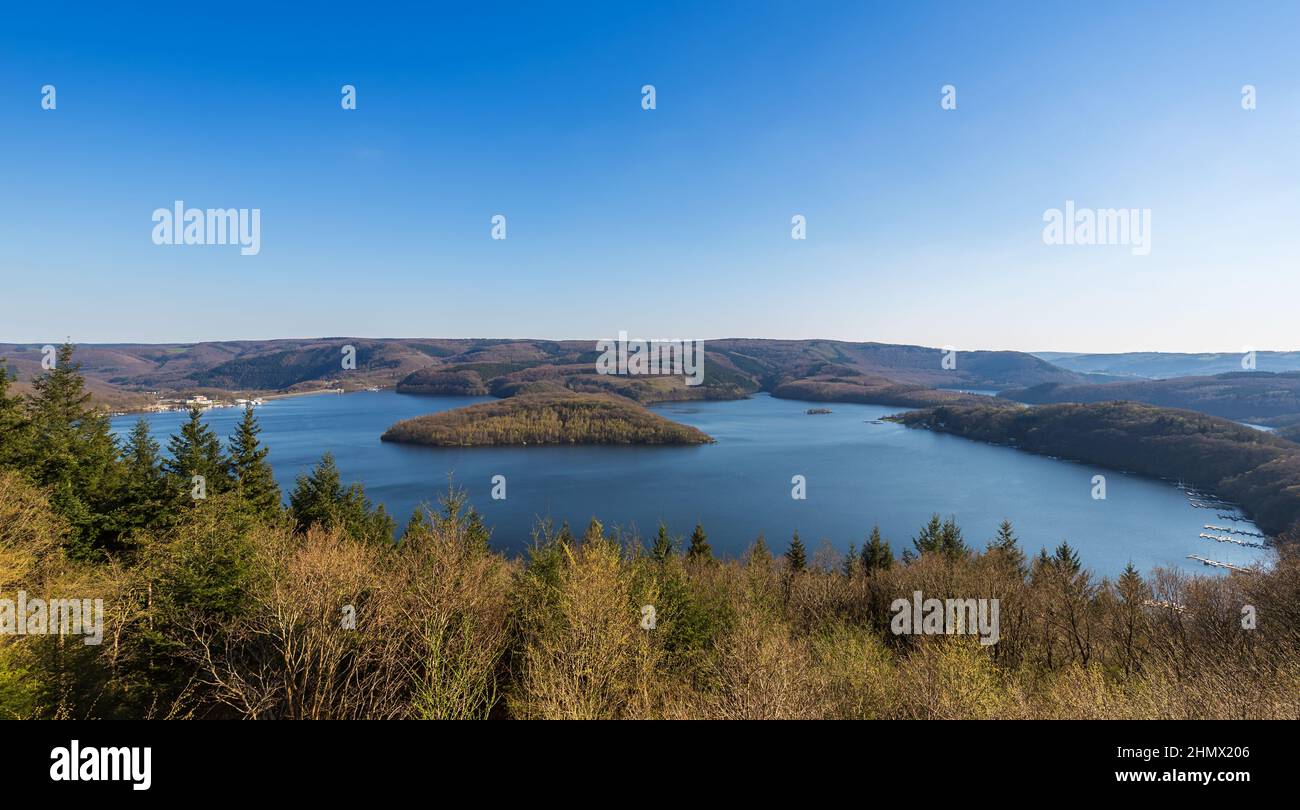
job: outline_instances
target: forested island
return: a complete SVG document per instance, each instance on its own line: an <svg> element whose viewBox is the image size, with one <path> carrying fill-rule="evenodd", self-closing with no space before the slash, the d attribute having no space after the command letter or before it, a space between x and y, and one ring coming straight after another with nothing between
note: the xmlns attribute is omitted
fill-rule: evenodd
<svg viewBox="0 0 1300 810"><path fill-rule="evenodd" d="M1059 404L1025 409L975 406L942 406L902 414L895 418L907 426L922 427L986 442L1009 445L1025 451L1061 457L1186 483L1241 505L1263 531L1274 536L1300 527L1300 445L1225 419L1194 412L1129 402L1109 402L1093 404Z"/></svg>
<svg viewBox="0 0 1300 810"><path fill-rule="evenodd" d="M397 422L382 435L383 441L440 446L544 445L569 444L684 445L712 443L713 439L698 429L668 420L623 397L606 394L577 394L563 390L524 393L505 399L417 417Z"/></svg>

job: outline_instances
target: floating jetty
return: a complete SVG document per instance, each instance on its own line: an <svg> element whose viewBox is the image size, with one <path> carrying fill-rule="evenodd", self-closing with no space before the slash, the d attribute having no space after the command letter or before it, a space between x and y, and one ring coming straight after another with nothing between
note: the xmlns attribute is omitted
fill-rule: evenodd
<svg viewBox="0 0 1300 810"><path fill-rule="evenodd" d="M1233 508L1234 504L1218 501L1204 501L1189 499L1189 504L1195 508L1208 509L1216 509Z"/></svg>
<svg viewBox="0 0 1300 810"><path fill-rule="evenodd" d="M1262 549L1266 547L1262 544L1235 538L1228 535L1215 535L1204 533L1200 533L1200 537L1204 539L1225 543L1231 543L1239 546L1257 548Z"/></svg>
<svg viewBox="0 0 1300 810"><path fill-rule="evenodd" d="M1249 569L1224 562L1210 559L1199 555L1192 554L1187 556L1187 559L1195 560L1207 566L1227 569L1236 572L1249 572Z"/></svg>
<svg viewBox="0 0 1300 810"><path fill-rule="evenodd" d="M1216 513L1216 517L1220 519L1236 522L1250 522L1249 519L1236 514Z"/></svg>
<svg viewBox="0 0 1300 810"><path fill-rule="evenodd" d="M1260 538L1266 537L1261 533L1233 528L1216 526L1211 524L1205 524L1204 528L1210 530L1223 532L1231 534L1235 534Z"/></svg>

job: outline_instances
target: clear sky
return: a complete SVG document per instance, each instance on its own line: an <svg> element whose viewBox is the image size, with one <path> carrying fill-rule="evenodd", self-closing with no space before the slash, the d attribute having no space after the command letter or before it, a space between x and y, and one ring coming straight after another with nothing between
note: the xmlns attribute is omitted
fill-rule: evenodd
<svg viewBox="0 0 1300 810"><path fill-rule="evenodd" d="M1070 351L1300 349L1300 3L1088 2L603 3L277 4L10 4L0 25L0 341L157 342L318 336L613 337L817 337L973 348ZM178 200L200 208L261 208L261 253L243 257L234 246L155 246L151 213ZM1135 257L1128 246L1043 245L1043 213L1069 200L1080 207L1151 209L1151 254ZM490 239L492 215L507 216L507 240ZM792 215L807 216L807 240L790 239ZM341 85L357 87L357 110L341 109ZM1242 84L1257 87L1257 109L1242 110ZM957 110L940 109L944 84L956 86ZM642 110L642 85L655 85L657 109ZM44 84L56 86L57 109L40 108Z"/></svg>

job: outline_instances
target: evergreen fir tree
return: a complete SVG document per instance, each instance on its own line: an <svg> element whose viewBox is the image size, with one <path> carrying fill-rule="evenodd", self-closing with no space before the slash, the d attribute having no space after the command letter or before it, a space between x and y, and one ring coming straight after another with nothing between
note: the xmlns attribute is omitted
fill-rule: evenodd
<svg viewBox="0 0 1300 810"><path fill-rule="evenodd" d="M878 526L874 526L867 541L862 550L862 567L868 574L889 569L894 561L892 550L888 542L883 540Z"/></svg>
<svg viewBox="0 0 1300 810"><path fill-rule="evenodd" d="M965 544L961 530L957 525L954 518L950 516L942 525L940 537L939 550L949 557L954 558L967 556L970 552L969 547Z"/></svg>
<svg viewBox="0 0 1300 810"><path fill-rule="evenodd" d="M182 424L178 433L170 438L168 448L170 458L163 467L169 476L182 504L193 501L193 476L202 476L205 495L210 498L229 489L229 464L222 451L220 440L213 429L202 421L203 410L195 404L188 411L188 421Z"/></svg>
<svg viewBox="0 0 1300 810"><path fill-rule="evenodd" d="M767 566L771 564L773 558L770 549L766 543L764 534L760 533L749 550L749 565L756 565Z"/></svg>
<svg viewBox="0 0 1300 810"><path fill-rule="evenodd" d="M1052 564L1059 566L1067 575L1074 575L1081 571L1082 567L1081 559L1077 551L1070 546L1065 540L1055 550L1052 559Z"/></svg>
<svg viewBox="0 0 1300 810"><path fill-rule="evenodd" d="M415 542L432 536L433 527L428 515L427 508L422 505L418 507L413 511L401 536L401 542Z"/></svg>
<svg viewBox="0 0 1300 810"><path fill-rule="evenodd" d="M73 346L66 342L58 349L55 366L33 380L34 394L29 398L30 443L23 467L29 478L51 490L50 504L71 523L70 553L81 559L95 558L117 540L112 517L119 507L120 469L118 463L118 449L106 414L90 405L90 396L77 364L73 362Z"/></svg>
<svg viewBox="0 0 1300 810"><path fill-rule="evenodd" d="M690 537L689 546L685 556L688 560L711 561L713 557L712 551L707 539L707 536L700 523L697 523Z"/></svg>
<svg viewBox="0 0 1300 810"><path fill-rule="evenodd" d="M1018 541L1010 520L1002 520L995 537L988 545L987 552L1021 573L1025 572L1026 558L1024 552L1018 547Z"/></svg>
<svg viewBox="0 0 1300 810"><path fill-rule="evenodd" d="M168 507L168 490L160 453L160 445L152 437L148 420L142 417L134 425L121 452L123 480L120 504L116 522L120 532L129 533L137 529L166 524L171 513Z"/></svg>
<svg viewBox="0 0 1300 810"><path fill-rule="evenodd" d="M290 496L290 512L298 531L304 531L314 525L341 529L354 539L362 542L391 543L395 525L382 505L373 509L361 485L356 483L345 489L341 483L341 477L332 453L326 452L319 463L309 475L300 475Z"/></svg>
<svg viewBox="0 0 1300 810"><path fill-rule="evenodd" d="M485 553L489 550L491 531L475 508L470 507L464 520L463 540L467 548L476 552Z"/></svg>
<svg viewBox="0 0 1300 810"><path fill-rule="evenodd" d="M918 555L940 551L943 541L943 526L939 514L935 513L921 531L918 536L913 539L913 545Z"/></svg>
<svg viewBox="0 0 1300 810"><path fill-rule="evenodd" d="M1130 560L1119 578L1116 587L1121 598L1126 604L1143 605L1151 596L1151 590Z"/></svg>
<svg viewBox="0 0 1300 810"><path fill-rule="evenodd" d="M784 555L786 559L791 572L800 572L805 570L807 566L807 561L806 550L796 529L793 536L791 543Z"/></svg>
<svg viewBox="0 0 1300 810"><path fill-rule="evenodd" d="M235 490L259 515L272 516L278 514L281 508L281 494L270 466L266 461L269 449L261 445L258 435L261 431L252 406L247 405L235 433L229 440L229 466Z"/></svg>
<svg viewBox="0 0 1300 810"><path fill-rule="evenodd" d="M858 568L859 560L856 544L850 544L848 552L842 562L842 572L845 577L852 577Z"/></svg>
<svg viewBox="0 0 1300 810"><path fill-rule="evenodd" d="M19 467L28 456L29 422L22 398L17 395L10 395L9 391L14 378L8 368L4 358L0 358L0 466Z"/></svg>
<svg viewBox="0 0 1300 810"><path fill-rule="evenodd" d="M326 452L315 468L308 474L299 475L290 497L290 511L298 531L305 531L313 525L332 526L336 516L344 501L346 494L341 482L341 477L332 453Z"/></svg>
<svg viewBox="0 0 1300 810"><path fill-rule="evenodd" d="M659 522L658 529L651 551L651 555L654 560L662 564L666 562L675 553L674 544L668 533L666 526L663 522Z"/></svg>

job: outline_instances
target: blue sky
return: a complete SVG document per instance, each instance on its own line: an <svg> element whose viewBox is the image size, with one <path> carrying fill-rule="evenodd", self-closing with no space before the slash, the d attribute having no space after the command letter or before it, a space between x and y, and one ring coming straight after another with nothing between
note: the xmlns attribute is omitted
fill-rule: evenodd
<svg viewBox="0 0 1300 810"><path fill-rule="evenodd" d="M7 10L0 46L0 341L159 342L338 335L605 338L624 330L645 337L817 337L992 349L1097 351L1299 349L1300 251L1300 7L1293 3L1103 3L1083 5L1028 3L602 3L413 4L218 5L205 12L48 3ZM236 247L153 245L151 213L180 199L196 207L261 208L261 254L242 257ZM1069 200L1084 208L1151 208L1151 255L1134 257L1127 246L1044 246L1042 213ZM807 216L807 240L790 239L791 215ZM507 216L508 239L490 240L490 218ZM357 87L357 110L340 109L341 85ZM1241 85L1257 86L1257 110L1241 109ZM957 87L957 110L940 109L940 87ZM641 109L641 85L656 85L657 110ZM57 87L57 110L40 109L42 85Z"/></svg>

